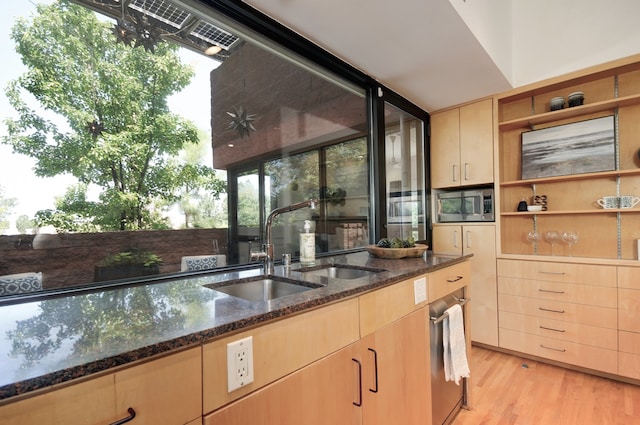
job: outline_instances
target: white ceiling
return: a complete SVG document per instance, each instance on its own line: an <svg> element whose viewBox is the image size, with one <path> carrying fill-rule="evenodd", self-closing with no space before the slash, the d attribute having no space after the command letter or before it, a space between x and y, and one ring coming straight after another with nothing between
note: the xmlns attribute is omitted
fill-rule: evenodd
<svg viewBox="0 0 640 425"><path fill-rule="evenodd" d="M295 31L430 112L504 91L513 87L513 81L520 85L640 52L640 27L635 22L640 14L640 0L583 0L579 1L535 0L319 0L244 0L250 5ZM590 25L581 25L588 19Z"/></svg>
<svg viewBox="0 0 640 425"><path fill-rule="evenodd" d="M428 111L432 111L499 92L510 88L509 82L494 63L448 0L325 0L319 1L297 0L244 0L249 4L330 52Z"/></svg>

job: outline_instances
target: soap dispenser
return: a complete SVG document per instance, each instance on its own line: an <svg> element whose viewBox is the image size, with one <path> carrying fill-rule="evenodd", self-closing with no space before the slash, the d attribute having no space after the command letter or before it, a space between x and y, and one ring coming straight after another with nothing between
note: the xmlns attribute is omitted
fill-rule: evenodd
<svg viewBox="0 0 640 425"><path fill-rule="evenodd" d="M304 266L311 266L315 264L315 234L310 232L311 225L309 220L304 220L304 231L300 235L300 263Z"/></svg>

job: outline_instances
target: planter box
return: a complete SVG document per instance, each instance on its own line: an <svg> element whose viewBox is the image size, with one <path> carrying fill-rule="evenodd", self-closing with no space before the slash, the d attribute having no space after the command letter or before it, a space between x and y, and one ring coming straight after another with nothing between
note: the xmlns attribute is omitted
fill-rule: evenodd
<svg viewBox="0 0 640 425"><path fill-rule="evenodd" d="M159 266L157 265L146 267L142 264L135 264L133 265L103 266L95 266L94 281L98 282L105 281L122 279L127 278L159 274Z"/></svg>

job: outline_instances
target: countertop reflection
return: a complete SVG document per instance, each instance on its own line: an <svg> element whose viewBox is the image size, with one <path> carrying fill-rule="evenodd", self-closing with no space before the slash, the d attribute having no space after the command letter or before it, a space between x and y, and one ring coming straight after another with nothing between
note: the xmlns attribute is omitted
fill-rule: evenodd
<svg viewBox="0 0 640 425"><path fill-rule="evenodd" d="M253 277L261 274L260 269L207 274L194 277L184 277L157 283L117 288L0 307L0 400L6 398L109 369L113 367L183 347L200 344L226 333L390 284L400 280L451 265L464 260L469 256L441 256L427 252L422 257L398 260L376 259L364 251L318 259L318 264L340 264L385 270L383 272L356 279L329 279L321 276L304 276L306 281L324 285L321 287L270 301L251 302L210 289L223 281ZM301 281L300 264L294 263L290 269L277 266L274 274Z"/></svg>

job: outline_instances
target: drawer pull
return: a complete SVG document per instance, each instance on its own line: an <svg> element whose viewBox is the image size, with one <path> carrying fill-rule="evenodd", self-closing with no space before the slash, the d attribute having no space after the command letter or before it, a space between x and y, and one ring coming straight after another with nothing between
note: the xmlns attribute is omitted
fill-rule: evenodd
<svg viewBox="0 0 640 425"><path fill-rule="evenodd" d="M558 272L544 271L540 271L538 272L544 274L559 275L563 275L566 273L564 272Z"/></svg>
<svg viewBox="0 0 640 425"><path fill-rule="evenodd" d="M375 389L369 389L369 391L373 393L377 393L378 391L378 368L377 353L374 349L370 348L367 349L372 352L374 357L375 380Z"/></svg>
<svg viewBox="0 0 640 425"><path fill-rule="evenodd" d="M547 308L539 307L539 310L544 311L558 313L563 313L566 311L562 310L548 309Z"/></svg>
<svg viewBox="0 0 640 425"><path fill-rule="evenodd" d="M538 290L541 292L551 293L558 294L564 294L565 292L566 291L558 290L560 291L556 290L543 289L539 288Z"/></svg>
<svg viewBox="0 0 640 425"><path fill-rule="evenodd" d="M566 349L562 349L546 346L542 344L540 344L540 347L543 348L555 351L562 352L566 352Z"/></svg>
<svg viewBox="0 0 640 425"><path fill-rule="evenodd" d="M356 403L354 400L353 405L359 407L363 406L362 405L362 365L360 361L352 357L352 361L356 363L358 367L358 391L359 399Z"/></svg>
<svg viewBox="0 0 640 425"><path fill-rule="evenodd" d="M464 278L463 276L457 276L456 278L452 279L447 279L447 282L451 283L456 282Z"/></svg>
<svg viewBox="0 0 640 425"><path fill-rule="evenodd" d="M136 417L136 413L134 409L130 406L127 410L129 414L130 415L122 419L112 423L111 425L121 425L128 422L132 420Z"/></svg>
<svg viewBox="0 0 640 425"><path fill-rule="evenodd" d="M543 326L540 325L539 328L541 329L548 330L556 332L560 332L562 333L566 332L565 330L552 328Z"/></svg>

